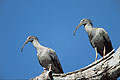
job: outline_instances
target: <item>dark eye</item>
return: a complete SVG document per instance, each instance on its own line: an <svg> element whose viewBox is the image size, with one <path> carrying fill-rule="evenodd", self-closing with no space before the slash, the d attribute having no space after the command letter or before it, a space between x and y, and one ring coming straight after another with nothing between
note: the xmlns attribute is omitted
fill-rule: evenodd
<svg viewBox="0 0 120 80"><path fill-rule="evenodd" d="M83 22L85 21L84 19Z"/></svg>
<svg viewBox="0 0 120 80"><path fill-rule="evenodd" d="M31 37L27 38L30 39L31 39Z"/></svg>

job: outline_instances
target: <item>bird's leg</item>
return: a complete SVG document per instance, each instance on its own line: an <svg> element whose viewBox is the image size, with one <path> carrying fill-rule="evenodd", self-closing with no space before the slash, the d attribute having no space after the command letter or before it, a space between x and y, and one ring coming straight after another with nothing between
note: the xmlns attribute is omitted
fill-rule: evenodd
<svg viewBox="0 0 120 80"><path fill-rule="evenodd" d="M103 54L103 59L105 55L105 45L104 47Z"/></svg>
<svg viewBox="0 0 120 80"><path fill-rule="evenodd" d="M52 64L49 64L49 69L48 67L49 71L52 71Z"/></svg>
<svg viewBox="0 0 120 80"><path fill-rule="evenodd" d="M45 79L43 80L53 80L52 72L51 68L52 70L52 64L49 64L48 66L48 70L46 70L44 74L45 78L44 76ZM46 69L46 68L45 67L45 69Z"/></svg>
<svg viewBox="0 0 120 80"><path fill-rule="evenodd" d="M95 61L96 61L98 56L97 51L97 47L95 47L96 55Z"/></svg>

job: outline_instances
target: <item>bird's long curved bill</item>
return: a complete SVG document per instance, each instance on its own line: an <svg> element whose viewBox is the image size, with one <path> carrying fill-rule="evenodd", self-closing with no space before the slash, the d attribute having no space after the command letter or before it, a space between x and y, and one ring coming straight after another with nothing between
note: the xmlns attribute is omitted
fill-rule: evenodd
<svg viewBox="0 0 120 80"><path fill-rule="evenodd" d="M27 40L23 45L21 49L21 53L22 52L24 47L29 41Z"/></svg>
<svg viewBox="0 0 120 80"><path fill-rule="evenodd" d="M80 23L76 28L74 31L73 36L75 36L75 33L77 30L82 24Z"/></svg>

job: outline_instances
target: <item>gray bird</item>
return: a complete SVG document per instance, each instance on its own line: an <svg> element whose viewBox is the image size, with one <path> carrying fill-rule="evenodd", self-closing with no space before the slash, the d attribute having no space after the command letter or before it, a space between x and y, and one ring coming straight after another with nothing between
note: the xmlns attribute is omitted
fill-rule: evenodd
<svg viewBox="0 0 120 80"><path fill-rule="evenodd" d="M55 51L53 49L45 47L41 45L40 44L37 37L33 36L29 36L21 49L21 53L25 45L29 42L31 42L36 49L37 49L37 57L39 61L40 64L44 69L49 70L50 64L52 67L52 72L55 73L64 73L59 60L57 56Z"/></svg>
<svg viewBox="0 0 120 80"><path fill-rule="evenodd" d="M98 56L97 52L102 56L104 57L105 55L113 50L112 44L107 32L102 28L97 28L93 27L93 26L92 22L88 19L85 18L81 20L79 25L78 25L74 31L73 35L75 35L76 30L81 26L84 25L84 26L89 38L89 40L92 46L95 50L96 52L96 56L95 60L97 60L97 56Z"/></svg>

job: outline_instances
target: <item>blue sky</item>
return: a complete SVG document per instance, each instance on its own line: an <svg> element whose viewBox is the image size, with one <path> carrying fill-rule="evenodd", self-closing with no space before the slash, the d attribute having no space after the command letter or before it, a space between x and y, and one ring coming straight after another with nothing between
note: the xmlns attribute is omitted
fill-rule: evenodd
<svg viewBox="0 0 120 80"><path fill-rule="evenodd" d="M47 0L0 0L0 28L1 26L0 33L0 45L1 43L0 50L0 79L27 79L38 76L43 70L44 69L40 66L36 56L37 54L36 49L31 45L33 44L29 43L24 47L23 53L19 52L24 42L29 35L32 35L37 36L41 45L54 49L60 60L62 66L65 73L77 70L86 66L94 62L95 58L95 52L91 45L90 45L87 34L85 31L83 26L77 30L75 38L73 35L73 32L76 27L79 23L80 19L87 18L91 19L95 27L101 27L105 29L108 33L112 42L114 49L117 49L120 45L120 25L119 27L120 19L120 1L118 0L85 0L51 0L53 1ZM100 55L99 58L101 58Z"/></svg>

